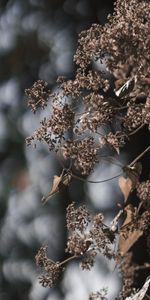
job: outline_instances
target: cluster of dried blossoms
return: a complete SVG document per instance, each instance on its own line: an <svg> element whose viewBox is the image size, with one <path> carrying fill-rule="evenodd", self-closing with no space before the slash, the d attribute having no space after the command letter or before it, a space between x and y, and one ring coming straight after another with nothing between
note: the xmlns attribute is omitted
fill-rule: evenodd
<svg viewBox="0 0 150 300"><path fill-rule="evenodd" d="M85 206L81 206L75 209L75 204L73 201L68 207L66 216L68 235L66 250L67 253L70 254L70 257L64 261L60 262L55 262L51 260L47 257L47 247L41 247L36 256L36 264L44 269L44 274L40 278L40 282L44 287L47 286L52 287L56 284L61 272L63 271L66 263L71 260L77 258L81 260L81 268L84 269L90 270L94 263L95 258L98 253L101 253L110 259L116 257L116 254L112 250L111 246L115 238L114 232L107 226L103 222L103 216L100 212L94 216L91 215Z"/></svg>
<svg viewBox="0 0 150 300"><path fill-rule="evenodd" d="M97 255L99 253L103 254L107 259L114 259L116 262L121 272L122 276L123 284L119 299L124 299L134 291L134 284L136 276L140 270L150 269L150 263L146 262L142 265L136 265L132 259L132 251L129 251L141 236L146 236L149 243L150 237L150 211L145 211L138 215L136 209L130 203L123 211L125 219L124 223L119 228L116 216L112 222L113 226L105 226L103 214L99 213L93 216L84 205L76 208L74 202L67 207L66 220L68 233L66 249L65 250L69 255L67 259L61 262L57 261L55 262L48 258L47 253L47 247L41 247L36 256L36 263L43 269L44 273L38 278L43 287L54 287L57 283L68 262L76 259L80 260L80 265L82 269L90 270L93 266ZM102 296L101 292L98 292L90 294L89 299L106 299L104 295ZM112 247L119 237L119 241L118 252L114 251ZM117 228L113 229L116 222Z"/></svg>
<svg viewBox="0 0 150 300"><path fill-rule="evenodd" d="M43 285L41 286L45 287L49 286L50 288L54 286L60 276L62 267L61 268L61 264L59 262L55 262L51 260L47 257L47 247L45 246L46 247L41 247L38 252L36 256L36 264L42 268L44 268L45 273L39 277L39 282Z"/></svg>
<svg viewBox="0 0 150 300"><path fill-rule="evenodd" d="M95 257L98 251L107 257L107 258L111 258L116 255L112 251L110 246L114 240L115 236L113 231L103 223L103 215L100 213L96 215L92 218L88 211L86 207L82 206L76 209L73 203L68 206L66 220L67 218L67 227L69 234L66 251L72 255L77 256L83 256L81 264L82 269L89 269L93 266Z"/></svg>
<svg viewBox="0 0 150 300"><path fill-rule="evenodd" d="M59 87L58 92L51 93L46 83L40 79L26 93L29 99L28 104L34 113L39 108L45 108L50 102L50 117L41 121L41 127L36 130L31 137L26 139L27 145L41 141L45 142L50 149L61 155L64 160L70 161L70 175L77 171L84 175L89 175L99 161L107 147L118 154L123 146L140 130L144 127L150 130L150 93L149 88L150 80L149 75L150 71L149 60L149 30L150 24L149 19L150 11L149 0L116 0L114 15L108 17L108 21L105 26L95 25L80 34L76 53L74 57L77 67L75 78L71 80L58 79ZM114 256L109 247L114 238L113 231L104 225L101 215L97 215L91 220L89 215L85 208L81 208L76 211L73 203L67 210L67 224L69 235L66 250L74 257L83 256L82 268L91 268L98 250L108 257ZM139 183L139 177L133 175L131 168L127 180L122 181L123 186L122 190L126 201L129 194L133 189L137 189L137 194L141 206L136 211L135 207L125 208L123 212L127 214L125 222L120 230L121 236L126 236L127 242L120 242L123 255L128 255L128 251L141 235L147 234L147 241L150 237L145 219L150 217L150 185L149 180ZM37 262L41 261L47 275L41 279L42 284L52 286L63 264L49 261L42 247L37 256ZM131 292L132 284L124 284L125 294ZM106 73L101 67L101 63L106 65ZM61 183L60 179L56 186L58 191ZM98 69L95 68L98 63Z"/></svg>
<svg viewBox="0 0 150 300"><path fill-rule="evenodd" d="M97 156L102 152L102 148L105 144L118 152L119 150L133 134L146 125L149 129L150 119L150 97L149 86L150 80L148 76L150 69L148 61L149 59L149 46L148 42L149 24L149 12L148 1L145 0L141 1L135 0L125 1L117 0L114 15L108 17L108 23L103 27L100 25L94 25L88 30L81 33L79 37L79 44L75 56L75 61L78 67L74 79L66 81L64 78L59 78L60 90L56 93L51 93L44 81L40 80L35 83L32 88L25 91L29 99L28 104L34 113L39 108L47 106L49 100L51 104L51 110L50 117L41 121L41 127L35 131L33 135L27 139L27 145L38 140L46 142L50 150L59 151L63 156L71 159L77 169L86 174L93 170L95 164L98 160ZM101 70L94 70L94 63L99 60L105 63L109 74L113 80L114 89L112 89L112 82L106 78L106 74ZM79 154L81 151L86 153L86 160L84 155ZM68 149L71 144L71 150Z"/></svg>

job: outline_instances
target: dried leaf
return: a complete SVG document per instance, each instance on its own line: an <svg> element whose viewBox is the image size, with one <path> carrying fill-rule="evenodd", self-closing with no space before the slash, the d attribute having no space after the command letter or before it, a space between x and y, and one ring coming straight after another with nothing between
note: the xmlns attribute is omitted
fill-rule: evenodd
<svg viewBox="0 0 150 300"><path fill-rule="evenodd" d="M150 286L150 277L148 277L145 282L143 286L140 290L140 291L137 292L134 296L128 297L124 300L144 300L147 292ZM149 297L145 298L148 299L148 298Z"/></svg>
<svg viewBox="0 0 150 300"><path fill-rule="evenodd" d="M131 222L132 222L136 219L137 215L137 208L135 207L131 204L127 205L124 209L125 214L126 212L126 217L121 227L122 228L126 225L130 223Z"/></svg>
<svg viewBox="0 0 150 300"><path fill-rule="evenodd" d="M124 171L127 175L132 181L132 188L134 189L136 186L142 171L142 164L139 162L136 163L132 166L134 167L126 166L123 168Z"/></svg>
<svg viewBox="0 0 150 300"><path fill-rule="evenodd" d="M62 180L62 175L60 176L55 175L53 180L52 187L50 193L46 196L48 197L43 197L42 200L43 204L44 203L52 196L58 192L59 192L59 186Z"/></svg>
<svg viewBox="0 0 150 300"><path fill-rule="evenodd" d="M138 225L138 221L136 220L135 220L137 216L137 208L130 204L125 208L126 214L126 218L123 224L120 229L119 247L119 251L122 256L124 256L126 253L134 244L143 234L143 232Z"/></svg>
<svg viewBox="0 0 150 300"><path fill-rule="evenodd" d="M135 243L143 234L143 231L139 229L135 229L133 232L129 231L127 239L122 236L120 237L119 242L119 251L122 257L123 256L128 252L128 251Z"/></svg>
<svg viewBox="0 0 150 300"><path fill-rule="evenodd" d="M63 171L62 174L59 176L55 175L53 180L52 187L50 192L47 196L42 198L42 202L45 203L46 203L49 198L50 198L58 192L59 192L62 187L64 186L68 186L70 184L72 177L70 173L68 173L64 175L63 176Z"/></svg>
<svg viewBox="0 0 150 300"><path fill-rule="evenodd" d="M140 175L142 170L142 166L141 163L136 163L133 167L125 166L123 169L126 173L128 177L126 178L122 177L124 176L119 177L118 183L121 190L124 196L124 198L125 202L126 202L128 198L130 193L134 190L138 182L139 178Z"/></svg>
<svg viewBox="0 0 150 300"><path fill-rule="evenodd" d="M126 202L130 193L132 189L132 180L129 178L127 178L127 179L122 176L118 179L119 186L124 196L124 198L125 202Z"/></svg>

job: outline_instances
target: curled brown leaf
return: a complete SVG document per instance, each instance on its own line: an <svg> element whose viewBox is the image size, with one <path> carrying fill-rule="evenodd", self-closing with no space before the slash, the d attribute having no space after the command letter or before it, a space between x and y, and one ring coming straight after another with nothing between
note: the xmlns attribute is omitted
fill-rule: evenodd
<svg viewBox="0 0 150 300"><path fill-rule="evenodd" d="M45 204L47 201L47 200L60 191L61 188L63 188L63 186L68 186L70 184L72 177L73 176L69 173L68 173L64 175L62 174L65 172L62 172L60 176L55 175L53 181L51 190L47 196L42 198L42 202Z"/></svg>

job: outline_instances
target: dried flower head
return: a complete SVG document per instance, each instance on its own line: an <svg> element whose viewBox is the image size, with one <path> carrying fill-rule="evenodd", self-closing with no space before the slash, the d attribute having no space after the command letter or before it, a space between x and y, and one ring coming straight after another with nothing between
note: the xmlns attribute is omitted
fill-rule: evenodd
<svg viewBox="0 0 150 300"><path fill-rule="evenodd" d="M93 170L95 163L98 162L97 157L97 151L95 147L94 138L90 137L92 138L86 138L81 140L73 141L73 142L68 140L62 147L63 155L66 158L71 158L74 160L74 164L76 168L81 170L82 174L89 174L91 170Z"/></svg>
<svg viewBox="0 0 150 300"><path fill-rule="evenodd" d="M48 86L47 82L46 82L42 80L38 80L38 81L34 83L32 87L30 89L26 89L25 92L28 98L28 105L34 113L39 108L40 108L44 109L47 104L48 101L51 94L50 89L49 91Z"/></svg>
<svg viewBox="0 0 150 300"><path fill-rule="evenodd" d="M141 201L150 201L150 180L145 181L140 183L139 184L137 188L138 195Z"/></svg>
<svg viewBox="0 0 150 300"><path fill-rule="evenodd" d="M144 117L142 113L142 112L144 105L142 104L133 104L135 105L130 105L127 111L126 117L123 119L125 119L124 123L124 127L126 127L129 131L133 131L131 130L135 129L141 125L144 121Z"/></svg>
<svg viewBox="0 0 150 300"><path fill-rule="evenodd" d="M93 218L88 211L83 205L75 210L74 203L73 203L68 206L67 211L67 228L70 230L68 238L66 251L73 255L78 256L83 256L81 263L81 267L84 269L89 269L93 266L95 257L98 252L102 253L108 258L113 258L114 254L110 247L110 246L114 240L114 234L103 222L103 215L100 213L96 214Z"/></svg>
<svg viewBox="0 0 150 300"><path fill-rule="evenodd" d="M88 239L88 235L83 234L82 236L80 233L74 232L76 233L72 233L68 238L66 252L67 252L77 257L80 256L81 256L86 253L89 248L89 247L91 243Z"/></svg>
<svg viewBox="0 0 150 300"><path fill-rule="evenodd" d="M100 144L103 145L107 145L105 144L109 145L116 150L119 155L119 152L120 148L124 146L128 137L127 136L126 134L122 132L116 131L116 132L114 135L111 131L108 135L103 136L100 140Z"/></svg>
<svg viewBox="0 0 150 300"><path fill-rule="evenodd" d="M29 145L35 141L42 141L46 142L50 150L56 149L54 150L57 151L59 146L58 146L64 138L64 134L72 127L74 115L68 104L62 105L64 106L59 105L53 106L53 112L52 116L48 119L44 118L41 122L42 127L41 127L36 130L35 131L32 136L27 138L26 141L27 145Z"/></svg>
<svg viewBox="0 0 150 300"><path fill-rule="evenodd" d="M143 204L145 208L150 210L150 180L145 181L140 183L139 184L137 188L137 192L138 196L143 203Z"/></svg>
<svg viewBox="0 0 150 300"><path fill-rule="evenodd" d="M60 276L62 269L61 264L60 266L59 262L55 262L51 260L47 257L47 247L41 247L38 252L36 256L36 264L42 268L44 269L44 274L42 274L39 278L39 282L43 285L41 286L47 287L47 286L51 288L54 287L58 280Z"/></svg>
<svg viewBox="0 0 150 300"><path fill-rule="evenodd" d="M87 227L90 221L91 220L90 215L86 207L84 206L80 206L79 208L75 208L75 202L72 202L67 208L66 220L67 222L67 229L70 230L74 231L75 230L80 230L78 231L83 232Z"/></svg>

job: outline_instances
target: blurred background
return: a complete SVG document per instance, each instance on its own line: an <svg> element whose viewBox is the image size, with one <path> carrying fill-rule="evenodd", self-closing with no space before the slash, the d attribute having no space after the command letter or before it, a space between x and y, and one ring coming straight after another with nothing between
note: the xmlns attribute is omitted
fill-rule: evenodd
<svg viewBox="0 0 150 300"><path fill-rule="evenodd" d="M105 24L107 15L113 12L113 0L102 1L96 0L28 0L24 1L16 0L0 0L0 7L0 300L87 300L90 292L94 292L103 287L109 287L109 299L114 299L119 289L119 280L117 272L113 272L114 267L113 262L107 263L104 258L99 257L96 266L89 272L80 270L78 263L69 263L56 288L51 289L41 287L38 282L38 270L35 264L35 254L42 245L49 245L49 257L54 260L65 260L65 248L66 238L65 215L67 205L73 200L79 205L84 203L94 212L103 211L108 222L114 213L114 203L117 203L117 197L120 193L115 180L111 184L95 185L84 184L78 181L74 180L68 190L64 190L48 202L44 207L41 203L41 197L49 192L53 175L61 173L61 167L53 154L49 154L48 149L42 144L38 144L37 150L25 145L25 138L31 134L39 125L40 119L44 116L44 112L39 112L34 115L27 108L27 103L24 90L32 86L35 80L42 79L48 82L53 91L56 87L56 80L58 75L63 75L69 78L73 76L75 68L73 58L77 45L78 34L83 30L87 29L94 23ZM117 166L106 163L101 168L97 168L94 175L100 179L106 178L120 173Z"/></svg>

